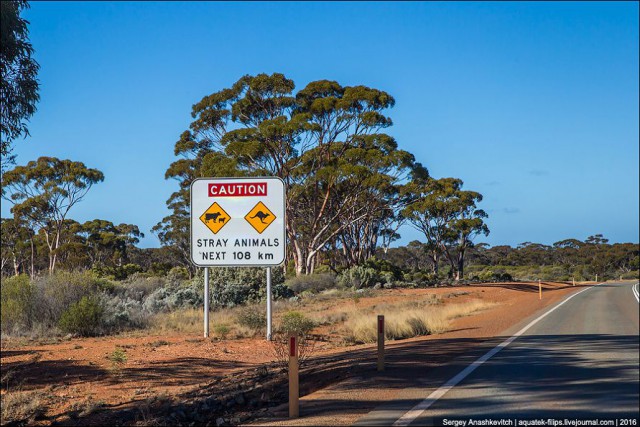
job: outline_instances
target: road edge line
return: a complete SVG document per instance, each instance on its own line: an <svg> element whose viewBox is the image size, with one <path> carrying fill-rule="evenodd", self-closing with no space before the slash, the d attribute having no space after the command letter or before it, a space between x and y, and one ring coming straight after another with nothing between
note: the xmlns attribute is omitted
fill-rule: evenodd
<svg viewBox="0 0 640 427"><path fill-rule="evenodd" d="M603 283L598 283L571 295L561 302L537 318L532 321L513 335L476 360L436 390L432 392L429 396L404 414L397 420L393 424L393 426L407 426L412 422L444 395L477 368L515 340L538 322L576 296Z"/></svg>

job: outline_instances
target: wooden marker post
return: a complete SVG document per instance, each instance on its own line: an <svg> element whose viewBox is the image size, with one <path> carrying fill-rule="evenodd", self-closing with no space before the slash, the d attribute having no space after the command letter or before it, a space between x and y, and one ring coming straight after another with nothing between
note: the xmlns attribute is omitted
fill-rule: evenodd
<svg viewBox="0 0 640 427"><path fill-rule="evenodd" d="M384 315L377 315L378 325L378 348L377 369L379 372L384 371L384 342L385 338L384 323Z"/></svg>
<svg viewBox="0 0 640 427"><path fill-rule="evenodd" d="M575 286L575 279L573 276L572 281L573 286Z"/></svg>
<svg viewBox="0 0 640 427"><path fill-rule="evenodd" d="M291 335L289 338L289 418L295 418L299 417L299 384L298 361L298 340L297 336Z"/></svg>
<svg viewBox="0 0 640 427"><path fill-rule="evenodd" d="M539 278L539 297L540 301L542 298L542 294L541 281Z"/></svg>

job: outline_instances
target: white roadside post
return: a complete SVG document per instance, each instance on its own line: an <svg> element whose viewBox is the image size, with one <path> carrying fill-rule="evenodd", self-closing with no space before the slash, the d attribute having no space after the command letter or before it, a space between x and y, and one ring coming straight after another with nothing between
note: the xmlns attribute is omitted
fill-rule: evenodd
<svg viewBox="0 0 640 427"><path fill-rule="evenodd" d="M267 329L266 338L270 341L272 334L272 286L271 267L281 265L285 260L286 251L285 214L285 184L279 177L251 177L249 178L199 178L192 181L190 195L190 253L192 264L205 269L204 336L209 337L209 267L267 267Z"/></svg>
<svg viewBox="0 0 640 427"><path fill-rule="evenodd" d="M209 293L210 295L209 286L209 270L207 266L204 269L204 337L207 338L209 337Z"/></svg>

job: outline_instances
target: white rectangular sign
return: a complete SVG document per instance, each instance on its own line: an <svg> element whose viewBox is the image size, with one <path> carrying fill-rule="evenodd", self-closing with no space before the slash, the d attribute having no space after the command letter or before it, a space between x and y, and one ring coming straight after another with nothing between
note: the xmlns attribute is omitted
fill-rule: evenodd
<svg viewBox="0 0 640 427"><path fill-rule="evenodd" d="M284 182L278 177L253 177L249 178L198 178L191 183L191 259L194 264L201 267L216 266L276 266L285 261L285 195Z"/></svg>

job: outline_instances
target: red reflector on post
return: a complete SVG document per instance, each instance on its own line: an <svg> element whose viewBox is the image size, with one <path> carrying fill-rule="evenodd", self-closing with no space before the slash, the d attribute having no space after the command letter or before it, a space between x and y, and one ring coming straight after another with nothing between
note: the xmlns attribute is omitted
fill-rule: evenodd
<svg viewBox="0 0 640 427"><path fill-rule="evenodd" d="M296 337L292 336L291 338L290 336L290 356L292 357L296 356Z"/></svg>
<svg viewBox="0 0 640 427"><path fill-rule="evenodd" d="M384 332L384 317L383 315L379 315L378 318L378 334L383 334Z"/></svg>

